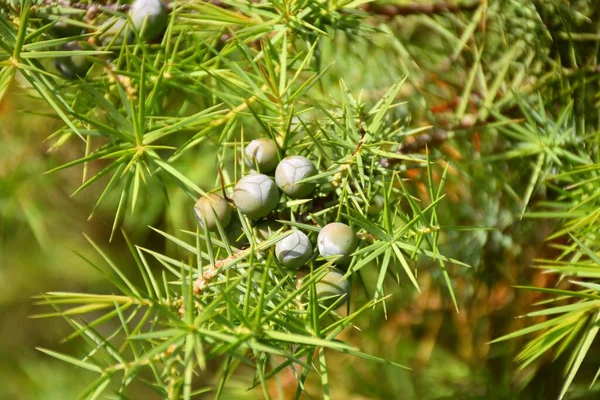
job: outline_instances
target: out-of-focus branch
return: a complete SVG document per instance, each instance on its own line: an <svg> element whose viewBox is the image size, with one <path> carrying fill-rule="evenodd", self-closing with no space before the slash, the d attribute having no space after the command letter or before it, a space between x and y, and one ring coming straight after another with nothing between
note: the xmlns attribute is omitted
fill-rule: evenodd
<svg viewBox="0 0 600 400"><path fill-rule="evenodd" d="M38 7L53 7L57 6L67 8L79 9L84 10L88 10L91 8L99 9L97 8L109 9L114 11L127 12L131 5L129 4L119 4L108 1L104 2L89 3L79 2L73 2L66 0L46 0Z"/></svg>
<svg viewBox="0 0 600 400"><path fill-rule="evenodd" d="M447 13L456 13L466 11L472 11L478 8L482 4L481 0L474 1L457 3L453 2L440 2L428 4L417 3L403 4L388 4L370 3L364 4L361 8L365 11L374 14L382 15L390 17L401 16L405 16L419 14L431 15Z"/></svg>

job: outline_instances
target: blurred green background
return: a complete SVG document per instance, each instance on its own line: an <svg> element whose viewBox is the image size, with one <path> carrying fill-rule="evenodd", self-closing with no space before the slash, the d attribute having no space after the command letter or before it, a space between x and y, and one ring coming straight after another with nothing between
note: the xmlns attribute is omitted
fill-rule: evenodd
<svg viewBox="0 0 600 400"><path fill-rule="evenodd" d="M425 264L419 266L420 295L407 285L385 289L393 295L385 312L379 307L356 323L363 331L347 330L344 338L369 353L411 366L411 372L332 353L329 363L333 399L550 399L557 396L563 381L563 359L553 360L551 353L520 371L512 360L523 343L522 339L490 345L490 340L525 326L528 320L515 318L531 310L531 306L541 296L512 288L518 284L550 286L555 278L530 268L534 257L553 256L544 241L554 224L549 220L520 220L520 203L503 189L506 183L522 192L530 176L519 159L497 166L471 162L505 145L493 129L478 137L477 133L459 134L434 150L436 157L450 160L461 169L450 169L446 190L448 194L439 211L443 224L494 228L489 231L444 233L442 254L470 263L474 268L450 270L461 313L456 313L437 269ZM49 175L44 172L83 155L83 146L74 139L58 152L50 151L52 142L46 139L62 124L17 76L0 106L0 399L75 399L93 376L34 350L38 346L68 353L70 344L60 342L72 329L58 318L46 319L30 318L41 311L32 297L48 291L67 291L109 293L116 290L82 258L99 259L84 237L84 232L105 248L122 269L135 276L134 264L120 235L108 244L117 199L110 199L87 221L103 184L98 184L71 198L83 178L80 166ZM367 41L340 36L321 47L322 65L337 61L322 81L334 98L339 78L344 78L354 92L362 91L365 101L375 101L390 84L408 72L412 73L401 94L407 105L399 108L396 118L412 128L453 117L452 113L432 115L432 110L459 95L469 70L458 67L448 72L458 84L450 87L419 65L438 65L451 51L438 38L438 28L403 20L377 27L383 31L392 30L399 40L392 43L385 34L375 34ZM135 214L126 216L124 227L135 244L169 253L176 252L148 228L149 224L168 232L194 227L192 202L175 185L169 186L168 200L159 189L149 186ZM214 182L215 153L208 145L183 158L177 168L194 182ZM587 389L600 357L600 352L591 350L577 378L570 399L599 398L599 387ZM262 397L260 392L245 392L252 375L240 373L227 394L230 399ZM416 196L422 192L421 173L414 173L410 184ZM153 398L140 383L135 399ZM365 303L364 294L357 292L356 304ZM533 199L545 199L545 192L538 191ZM296 386L284 373L279 379L290 380L290 391ZM88 167L99 170L101 162Z"/></svg>
<svg viewBox="0 0 600 400"><path fill-rule="evenodd" d="M502 231L471 233L456 232L446 239L446 254L471 263L475 269L452 271L453 282L461 307L461 313L455 312L443 285L439 284L434 268L428 274L428 265L421 266L420 282L423 292L420 296L408 286L386 289L395 295L387 308L387 317L379 307L358 323L364 330L346 332L344 337L367 352L410 365L414 370L406 371L332 353L333 399L426 399L461 398L470 399L551 398L561 384L560 364L547 359L518 372L512 359L520 343L516 341L490 346L487 341L524 325L524 320L513 318L527 311L533 299L530 294L512 289L510 285L520 283L543 285L547 277L527 268L533 257L543 249L543 239L553 225L547 221L514 223L514 215L500 205L502 199L492 199L496 195L495 180L488 180L490 187L471 187L455 177L448 187L449 197L441 211L472 224L502 227ZM82 168L68 169L59 173L45 174L52 167L81 155L82 148L76 143L58 153L49 151L50 144L46 139L60 124L29 91L24 83L17 80L1 104L0 207L2 221L0 233L0 397L7 399L75 399L93 376L34 350L39 346L68 352L68 345L59 343L71 330L60 318L40 319L30 317L42 311L35 306L33 296L49 291L110 292L115 290L79 255L97 261L97 256L83 237L84 232L106 248L122 268L134 275L132 260L119 234L108 247L116 198L108 202L87 222L87 218L98 195L96 186L71 198L81 179ZM191 200L174 188L167 201L160 192L149 187L142 211L126 218L125 227L136 244L168 252L162 239L152 234L148 224L167 230L192 226ZM212 181L214 161L210 149L201 149L181 166L186 174L197 182ZM229 398L261 396L258 392L244 392L250 376L239 375ZM153 398L140 386L139 398ZM357 305L366 300L358 295Z"/></svg>

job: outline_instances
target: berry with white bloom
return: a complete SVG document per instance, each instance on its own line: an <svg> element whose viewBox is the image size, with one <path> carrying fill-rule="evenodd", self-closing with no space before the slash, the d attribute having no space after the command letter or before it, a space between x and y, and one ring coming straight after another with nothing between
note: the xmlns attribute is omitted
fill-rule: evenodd
<svg viewBox="0 0 600 400"><path fill-rule="evenodd" d="M319 233L317 241L319 253L324 257L338 256L336 263L341 265L346 264L350 261L350 255L353 253L357 246L357 238L352 228L344 223L334 222L323 227Z"/></svg>
<svg viewBox="0 0 600 400"><path fill-rule="evenodd" d="M277 166L275 174L275 180L278 186L289 196L293 198L298 198L306 196L314 190L315 184L311 182L297 183L316 174L316 169L311 161L302 156L295 155L284 158Z"/></svg>
<svg viewBox="0 0 600 400"><path fill-rule="evenodd" d="M253 140L245 147L245 163L248 167L257 168L259 172L264 173L271 172L276 166L278 161L277 146L273 140L264 138Z"/></svg>
<svg viewBox="0 0 600 400"><path fill-rule="evenodd" d="M215 194L210 194L206 197L202 197L195 203L194 210L200 226L204 227L205 222L206 223L206 227L209 231L213 231L217 229L217 219L223 228L224 228L231 222L231 207L228 202L221 197Z"/></svg>
<svg viewBox="0 0 600 400"><path fill-rule="evenodd" d="M111 44L114 46L120 46L126 39L127 43L132 43L134 35L125 18L111 17L98 29L102 32L99 39L102 46L107 46Z"/></svg>
<svg viewBox="0 0 600 400"><path fill-rule="evenodd" d="M240 179L236 185L232 197L233 201L240 211L252 219L258 219L267 215L274 210L279 202L279 192L273 180L267 176L262 174L250 174Z"/></svg>
<svg viewBox="0 0 600 400"><path fill-rule="evenodd" d="M285 266L291 268L298 268L304 265L311 257L313 250L312 244L306 235L302 231L295 230L294 232L278 242L276 243L275 254L280 263Z"/></svg>
<svg viewBox="0 0 600 400"><path fill-rule="evenodd" d="M168 23L167 10L160 0L135 0L130 9L129 16L135 29L139 32L142 39L148 40L152 40L163 32Z"/></svg>
<svg viewBox="0 0 600 400"><path fill-rule="evenodd" d="M316 289L317 298L323 306L328 307L337 302L339 307L346 302L350 293L350 283L348 279L343 279L344 274L342 274L338 269L331 269L322 279L317 282ZM341 297L344 300L338 301Z"/></svg>

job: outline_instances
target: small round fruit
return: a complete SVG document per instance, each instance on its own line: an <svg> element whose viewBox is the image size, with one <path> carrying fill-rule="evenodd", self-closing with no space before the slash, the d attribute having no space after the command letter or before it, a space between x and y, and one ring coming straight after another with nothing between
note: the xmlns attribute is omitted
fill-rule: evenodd
<svg viewBox="0 0 600 400"><path fill-rule="evenodd" d="M277 166L275 174L275 179L278 186L289 196L293 198L303 197L309 194L314 190L315 184L310 182L298 183L300 181L316 174L316 170L312 162L306 158L302 156L295 155L284 158Z"/></svg>
<svg viewBox="0 0 600 400"><path fill-rule="evenodd" d="M267 215L274 210L279 202L279 193L277 187L271 178L262 174L250 174L240 179L234 189L232 198L236 206L247 216L252 219L258 219Z"/></svg>
<svg viewBox="0 0 600 400"><path fill-rule="evenodd" d="M369 207L367 210L367 214L370 215L376 215L380 213L384 208L384 197L380 194L376 194L373 198L369 205Z"/></svg>
<svg viewBox="0 0 600 400"><path fill-rule="evenodd" d="M272 139L256 139L251 141L245 148L245 163L248 167L257 168L259 172L264 173L271 172L277 165L278 159L277 146Z"/></svg>
<svg viewBox="0 0 600 400"><path fill-rule="evenodd" d="M208 194L208 197L201 197L195 204L194 211L201 227L204 227L204 222L209 231L213 231L218 229L217 224L217 219L223 228L224 228L231 222L231 207L228 202L221 197L215 194Z"/></svg>
<svg viewBox="0 0 600 400"><path fill-rule="evenodd" d="M319 253L323 256L326 257L338 256L336 263L343 265L348 263L350 260L350 255L353 253L357 246L357 241L356 236L352 228L345 224L336 222L327 225L320 230L317 241Z"/></svg>
<svg viewBox="0 0 600 400"><path fill-rule="evenodd" d="M279 222L272 220L269 219L258 222L254 228L254 232L257 238L263 241L267 240L273 236L282 226Z"/></svg>
<svg viewBox="0 0 600 400"><path fill-rule="evenodd" d="M130 9L129 16L135 29L140 33L140 37L145 40L151 40L155 38L163 32L168 22L167 11L165 7L160 0L135 0Z"/></svg>
<svg viewBox="0 0 600 400"><path fill-rule="evenodd" d="M242 225L237 215L233 215L231 221L226 230L226 234L230 244L240 249L248 246L249 242L248 238L244 233Z"/></svg>
<svg viewBox="0 0 600 400"><path fill-rule="evenodd" d="M84 55L76 55L74 56L59 57L55 59L54 64L57 70L67 79L74 79L78 77L84 77L92 64ZM66 44L60 47L60 50L65 51L75 51L82 50L81 46L75 41Z"/></svg>
<svg viewBox="0 0 600 400"><path fill-rule="evenodd" d="M107 46L111 43L114 46L120 46L127 38L127 43L132 43L134 37L127 23L128 22L125 18L111 17L98 29L102 32L99 39L102 46Z"/></svg>
<svg viewBox="0 0 600 400"><path fill-rule="evenodd" d="M311 242L303 232L296 230L294 232L278 242L277 243L275 249L275 254L280 263L285 266L291 268L298 268L304 265L311 257L313 250Z"/></svg>
<svg viewBox="0 0 600 400"><path fill-rule="evenodd" d="M80 35L82 32L82 28L79 26L70 24L65 18L59 17L56 21L52 27L52 31L56 36L61 37L67 37Z"/></svg>
<svg viewBox="0 0 600 400"><path fill-rule="evenodd" d="M343 305L348 299L350 292L350 283L348 279L342 279L344 275L338 269L331 269L322 279L317 282L316 289L317 298L322 305L326 307L329 307L337 301L339 306ZM339 300L341 298L344 300Z"/></svg>

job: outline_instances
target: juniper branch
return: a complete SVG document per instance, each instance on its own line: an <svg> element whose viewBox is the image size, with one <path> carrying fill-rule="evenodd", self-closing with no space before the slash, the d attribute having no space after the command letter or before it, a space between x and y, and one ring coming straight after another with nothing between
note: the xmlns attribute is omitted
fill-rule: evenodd
<svg viewBox="0 0 600 400"><path fill-rule="evenodd" d="M445 2L423 3L395 4L382 4L375 2L365 4L360 7L365 11L374 14L390 17L417 15L434 15L448 13L468 12L476 10L483 2L479 0L468 2Z"/></svg>

